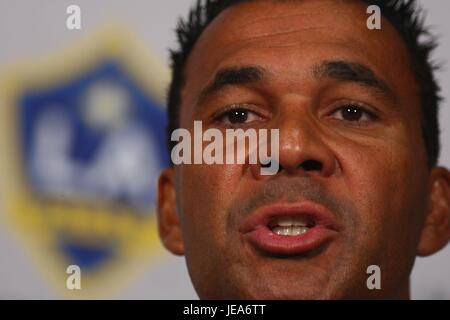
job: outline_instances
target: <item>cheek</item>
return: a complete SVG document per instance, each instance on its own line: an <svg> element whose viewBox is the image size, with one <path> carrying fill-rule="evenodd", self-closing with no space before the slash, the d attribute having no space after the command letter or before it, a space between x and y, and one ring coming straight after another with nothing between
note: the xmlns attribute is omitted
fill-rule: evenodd
<svg viewBox="0 0 450 320"><path fill-rule="evenodd" d="M178 204L178 208L181 213L182 220L183 236L185 239L186 250L192 249L197 250L214 247L216 250L219 247L225 248L227 220L227 210L230 206L233 200L241 178L242 166L238 165L185 165L178 168L177 193L180 197Z"/></svg>
<svg viewBox="0 0 450 320"><path fill-rule="evenodd" d="M409 251L414 257L416 244L420 233L420 227L426 204L426 179L427 173L423 157L417 149L408 147L409 143L391 143L391 141L380 142L364 146L348 146L340 151L345 186L351 193L359 215L358 219L360 226L357 235L361 244L365 244L367 252L377 252L379 256L373 258L385 261L401 252Z"/></svg>

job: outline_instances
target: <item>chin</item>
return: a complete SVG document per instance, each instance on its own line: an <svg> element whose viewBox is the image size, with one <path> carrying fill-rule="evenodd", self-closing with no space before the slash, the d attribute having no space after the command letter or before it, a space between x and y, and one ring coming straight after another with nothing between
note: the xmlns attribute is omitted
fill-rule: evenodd
<svg viewBox="0 0 450 320"><path fill-rule="evenodd" d="M246 286L227 295L222 298L227 299L261 300L319 300L340 299L344 298L344 296L335 292L333 294L332 290L320 289L320 287L314 286L292 286L292 281L290 284L282 283L273 284L275 283L265 284L261 283L257 286Z"/></svg>

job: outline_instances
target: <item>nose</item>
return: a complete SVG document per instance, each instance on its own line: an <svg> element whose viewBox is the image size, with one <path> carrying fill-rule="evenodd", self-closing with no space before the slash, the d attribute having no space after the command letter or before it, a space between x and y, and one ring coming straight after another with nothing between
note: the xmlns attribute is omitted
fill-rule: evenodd
<svg viewBox="0 0 450 320"><path fill-rule="evenodd" d="M286 108L285 112L280 115L272 128L279 129L279 160L278 167L279 169L277 174L310 176L321 177L328 177L334 174L339 166L337 159L334 152L327 143L327 135L324 129L306 108L297 107L293 110L290 108ZM270 163L265 166L273 165Z"/></svg>

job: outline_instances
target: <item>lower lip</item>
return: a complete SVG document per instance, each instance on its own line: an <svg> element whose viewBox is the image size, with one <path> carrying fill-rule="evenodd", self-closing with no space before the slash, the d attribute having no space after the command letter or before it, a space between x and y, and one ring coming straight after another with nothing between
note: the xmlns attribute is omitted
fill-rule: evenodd
<svg viewBox="0 0 450 320"><path fill-rule="evenodd" d="M260 226L245 235L252 244L264 251L272 254L291 255L304 253L317 248L329 241L337 232L322 226L315 226L309 229L308 231L301 235L295 236L285 236L276 234L266 226Z"/></svg>

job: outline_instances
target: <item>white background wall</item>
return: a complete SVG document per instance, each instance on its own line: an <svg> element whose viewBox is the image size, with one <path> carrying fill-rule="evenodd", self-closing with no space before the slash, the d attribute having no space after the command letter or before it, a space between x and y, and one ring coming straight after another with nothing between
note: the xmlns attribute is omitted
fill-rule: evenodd
<svg viewBox="0 0 450 320"><path fill-rule="evenodd" d="M92 32L98 26L112 20L124 21L131 25L141 39L153 48L162 61L168 64L168 48L175 46L175 37L173 32L178 16L186 14L193 1L188 0L34 0L0 0L0 65L19 59L47 54L66 46L75 41L82 35ZM58 297L44 280L32 261L11 231L0 223L0 298L53 298ZM183 259L165 254L150 264L147 271L118 294L115 298L138 298L163 299L196 298L187 274ZM450 247L433 256L417 260L413 275L412 286L413 298L441 298L450 299ZM450 52L450 20L447 15L450 10L450 2L445 0L419 0L428 12L428 24L432 25L434 32L440 35L440 46L434 57L439 61L446 62ZM442 151L440 164L450 167L450 103L445 100L440 116L442 127ZM65 28L66 8L71 4L78 4L82 10L82 31L70 31ZM439 75L444 97L450 100L450 71L447 66Z"/></svg>

